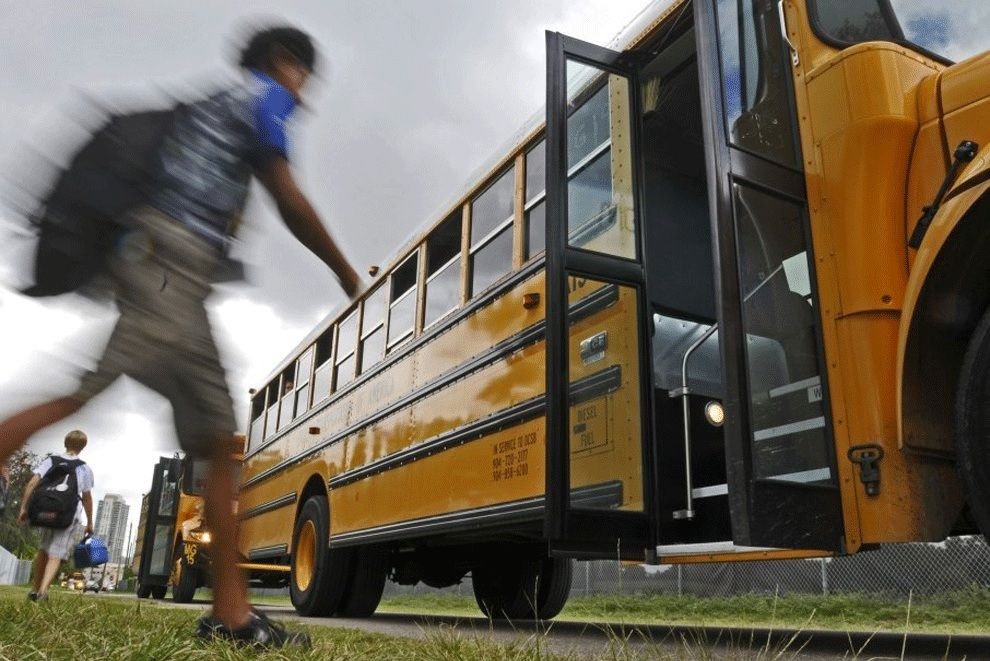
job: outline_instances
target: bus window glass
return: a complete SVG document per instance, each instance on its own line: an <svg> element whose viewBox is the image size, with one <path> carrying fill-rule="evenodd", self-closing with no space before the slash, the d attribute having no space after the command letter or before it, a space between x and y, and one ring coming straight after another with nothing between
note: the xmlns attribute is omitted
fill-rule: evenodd
<svg viewBox="0 0 990 661"><path fill-rule="evenodd" d="M384 353L384 320L387 290L386 286L381 286L368 296L364 304L364 313L362 331L362 351L361 370L362 374L369 367L380 360Z"/></svg>
<svg viewBox="0 0 990 661"><path fill-rule="evenodd" d="M811 0L809 9L815 29L826 39L848 45L870 41L892 41L904 38L886 0Z"/></svg>
<svg viewBox="0 0 990 661"><path fill-rule="evenodd" d="M276 380L267 387L268 395L268 408L266 416L265 431L265 438L268 439L276 432L278 419L279 405L278 380Z"/></svg>
<svg viewBox="0 0 990 661"><path fill-rule="evenodd" d="M636 257L638 224L635 214L631 144L631 124L630 81L624 76L610 75L594 67L573 61L567 61L568 104L567 135L568 180L567 185L567 241L570 246L631 259Z"/></svg>
<svg viewBox="0 0 990 661"><path fill-rule="evenodd" d="M204 495L206 483L209 465L208 461L201 459L195 459L190 456L186 456L184 460L183 487L182 491L187 494L192 495Z"/></svg>
<svg viewBox="0 0 990 661"><path fill-rule="evenodd" d="M458 209L450 214L427 238L427 264L426 305L424 327L428 326L457 307L460 301L460 261L462 226L462 211Z"/></svg>
<svg viewBox="0 0 990 661"><path fill-rule="evenodd" d="M357 311L353 311L339 326L336 365L335 389L339 389L353 380L355 363L353 358L356 351L358 323Z"/></svg>
<svg viewBox="0 0 990 661"><path fill-rule="evenodd" d="M296 377L295 383L296 387L295 402L295 410L294 417L298 417L309 409L310 375L313 366L314 350L312 347L305 351L297 362Z"/></svg>
<svg viewBox="0 0 990 661"><path fill-rule="evenodd" d="M545 191L545 141L541 140L538 144L529 151L526 156L526 167L525 216L527 232L527 259L545 251L545 209L544 205Z"/></svg>
<svg viewBox="0 0 990 661"><path fill-rule="evenodd" d="M489 242L477 249L472 258L472 295L478 294L511 270L512 264L513 235L511 224Z"/></svg>
<svg viewBox="0 0 990 661"><path fill-rule="evenodd" d="M252 400L252 408L249 443L252 449L257 446L262 442L264 437L265 411L265 395L266 391L264 389L255 394Z"/></svg>
<svg viewBox="0 0 990 661"><path fill-rule="evenodd" d="M818 355L818 344L805 239L805 220L800 206L749 187L736 184L734 194L738 241L740 287L743 299L743 324L746 336L754 474L755 478L807 483L834 483L831 441L828 434Z"/></svg>
<svg viewBox="0 0 990 661"><path fill-rule="evenodd" d="M286 369L282 375L280 396L278 429L283 429L291 422L294 416L294 408L296 388L294 379L296 370L294 365Z"/></svg>
<svg viewBox="0 0 990 661"><path fill-rule="evenodd" d="M471 216L471 239L472 245L476 245L493 231L507 220L512 220L514 205L514 167L510 167L490 186L473 201Z"/></svg>
<svg viewBox="0 0 990 661"><path fill-rule="evenodd" d="M528 231L528 257L531 258L545 251L546 231L546 215L545 202L542 200L527 210L526 215Z"/></svg>
<svg viewBox="0 0 990 661"><path fill-rule="evenodd" d="M404 262L393 274L390 280L391 289L388 334L388 348L412 336L415 320L418 268L418 252Z"/></svg>
<svg viewBox="0 0 990 661"><path fill-rule="evenodd" d="M424 327L427 327L457 308L460 298L460 261L459 257L452 260L432 276L427 283L426 309L425 314Z"/></svg>
<svg viewBox="0 0 990 661"><path fill-rule="evenodd" d="M795 143L791 107L789 49L783 41L776 4L753 0L718 0L718 11L720 48L726 121L729 142L735 146L789 167L799 168L797 149Z"/></svg>
<svg viewBox="0 0 990 661"><path fill-rule="evenodd" d="M312 389L312 401L314 405L329 396L332 370L331 358L333 330L331 327L321 335L317 342L315 355L316 367L313 378Z"/></svg>

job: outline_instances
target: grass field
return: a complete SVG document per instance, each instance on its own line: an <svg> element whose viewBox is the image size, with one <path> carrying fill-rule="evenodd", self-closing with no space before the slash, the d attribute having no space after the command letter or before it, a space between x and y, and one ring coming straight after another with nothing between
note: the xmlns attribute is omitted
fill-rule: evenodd
<svg viewBox="0 0 990 661"><path fill-rule="evenodd" d="M780 597L772 595L749 595L715 598L664 595L572 597L558 619L633 624L667 624L745 627L781 627L785 628L904 632L906 624L914 632L962 633L985 634L990 631L990 589L975 587L970 589L927 598L899 599L875 595L791 595ZM433 593L386 597L378 610L384 612L403 612L479 616L474 597Z"/></svg>
<svg viewBox="0 0 990 661"><path fill-rule="evenodd" d="M515 643L499 644L473 634L463 634L445 627L420 639L397 638L331 627L293 626L310 632L315 643L312 651L263 652L236 649L224 644L202 644L191 637L200 611L173 609L153 601L80 594L62 591L53 592L50 602L39 604L26 601L26 588L0 586L0 661L86 659L105 661L177 659L189 660L292 659L431 661L577 661L577 655L554 653L545 637L521 635ZM976 589L911 602L856 595L822 597L794 596L779 598L755 595L722 599L662 596L599 596L572 599L560 618L572 620L734 626L746 628L776 627L806 629L829 628L864 631L984 633L990 630L990 590ZM407 612L478 616L473 597L441 594L390 596L381 605L382 612ZM598 658L613 661L631 661L638 658L679 661L712 659L712 650L702 645L686 645L675 653L651 651L640 657L618 638ZM719 659L795 659L800 650L767 650L744 649ZM260 601L285 603L284 599L270 598Z"/></svg>

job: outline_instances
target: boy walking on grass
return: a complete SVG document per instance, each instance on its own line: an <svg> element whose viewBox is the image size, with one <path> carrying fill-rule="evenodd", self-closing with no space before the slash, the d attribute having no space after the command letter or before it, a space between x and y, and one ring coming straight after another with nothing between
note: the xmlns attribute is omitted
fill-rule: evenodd
<svg viewBox="0 0 990 661"><path fill-rule="evenodd" d="M309 36L293 27L277 27L256 32L239 55L244 83L182 109L162 150L160 171L149 205L134 210L123 222L130 230L118 243L110 264L120 316L97 370L86 375L76 393L27 409L0 423L0 463L38 430L73 413L124 373L169 398L181 447L189 455L209 461L205 492L206 512L213 537L213 612L200 621L197 636L259 646L310 645L305 634L290 634L248 605L246 579L238 568L237 521L234 512L236 463L231 457L231 444L236 427L232 404L204 304L211 291L211 277L232 239L235 222L244 204L251 176L258 178L276 202L281 217L295 237L333 271L348 296L357 295L361 282L295 181L290 165L285 123L301 99L302 90L315 65L316 51Z"/></svg>
<svg viewBox="0 0 990 661"><path fill-rule="evenodd" d="M57 462L69 462L69 468L75 471L78 501L72 522L65 528L40 527L41 545L33 563L32 590L28 596L31 601L45 601L48 597L48 590L62 562L67 559L83 533L91 535L93 531L93 512L91 491L94 485L94 475L89 465L78 459L79 453L85 448L88 440L86 434L78 429L66 434L64 441L65 452L47 457L34 469L32 477L26 485L19 514L19 524L27 524L30 499L41 481Z"/></svg>

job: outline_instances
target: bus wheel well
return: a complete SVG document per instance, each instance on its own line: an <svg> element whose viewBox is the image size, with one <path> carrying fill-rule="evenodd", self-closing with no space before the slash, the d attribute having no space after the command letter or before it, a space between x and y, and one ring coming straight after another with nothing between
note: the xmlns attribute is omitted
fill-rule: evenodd
<svg viewBox="0 0 990 661"><path fill-rule="evenodd" d="M990 304L990 192L974 204L956 226L933 263L918 298L911 321L903 362L903 392L902 401L904 438L905 445L953 451L953 413L962 361L970 338L979 320Z"/></svg>
<svg viewBox="0 0 990 661"><path fill-rule="evenodd" d="M295 516L293 520L297 520L307 500L314 496L319 496L328 497L325 481L317 475L312 475L307 481L304 487L300 492L296 502L296 509Z"/></svg>

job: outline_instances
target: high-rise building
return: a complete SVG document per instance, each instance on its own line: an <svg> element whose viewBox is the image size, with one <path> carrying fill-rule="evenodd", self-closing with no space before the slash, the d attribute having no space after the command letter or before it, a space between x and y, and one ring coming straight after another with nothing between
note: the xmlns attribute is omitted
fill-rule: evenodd
<svg viewBox="0 0 990 661"><path fill-rule="evenodd" d="M115 563L124 562L125 546L125 538L129 511L129 507L121 496L116 494L108 494L98 503L95 525L95 535L105 541L108 547L110 562Z"/></svg>

